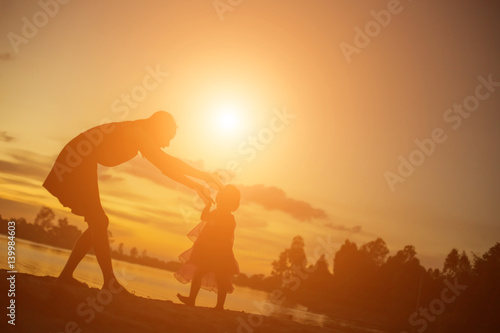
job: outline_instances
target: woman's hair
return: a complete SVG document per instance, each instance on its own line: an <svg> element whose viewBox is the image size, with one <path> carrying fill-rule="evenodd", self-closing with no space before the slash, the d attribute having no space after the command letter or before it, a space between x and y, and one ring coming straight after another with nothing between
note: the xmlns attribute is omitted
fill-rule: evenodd
<svg viewBox="0 0 500 333"><path fill-rule="evenodd" d="M217 207L223 207L227 208L232 212L239 208L240 202L240 196L241 198L240 191L233 185L227 185L221 189L218 193L216 197Z"/></svg>

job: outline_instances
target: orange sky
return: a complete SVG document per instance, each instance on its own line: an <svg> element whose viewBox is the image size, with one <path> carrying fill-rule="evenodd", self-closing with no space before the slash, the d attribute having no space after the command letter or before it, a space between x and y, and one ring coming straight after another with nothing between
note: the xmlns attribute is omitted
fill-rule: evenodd
<svg viewBox="0 0 500 333"><path fill-rule="evenodd" d="M360 244L382 236L393 254L407 244L413 244L425 266L440 267L444 257L453 248L481 253L498 241L500 230L497 200L499 194L500 91L493 91L455 130L443 117L448 109L475 93L479 75L500 82L499 23L495 22L497 10L493 1L463 1L458 8L453 1L402 1L389 23L379 29L368 44L346 59L340 43L355 45L355 27L363 28L375 19L371 12L385 10L392 1L371 1L367 4L324 0L312 2L247 0L223 14L222 21L211 1L70 1L21 43L11 43L13 33L23 37L23 16L31 22L41 9L37 1L9 2L0 0L0 92L0 213L4 216L24 216L31 221L41 205L49 205L61 216L69 211L40 186L62 146L78 133L103 121L144 119L157 110L171 111L180 127L167 152L209 170L226 169L229 161L237 161L241 170L234 180L249 195L238 212L235 251L244 272L269 274L270 264L298 233L304 237L310 256L319 244L318 237L331 236L336 251L347 237ZM103 205L109 215L115 240L171 260L191 244L184 235L197 223L197 208L192 205L192 193L166 180L140 157L114 169L101 168L100 186ZM435 128L441 128L447 139L402 183L395 184L393 192L383 174L397 172L400 154L407 158L417 147L414 141L428 139ZM225 127L219 116L225 112L233 113L235 124ZM286 112L295 118L284 121L276 119L276 112ZM85 225L78 217L69 218L82 229ZM136 100L125 100L135 91Z"/></svg>

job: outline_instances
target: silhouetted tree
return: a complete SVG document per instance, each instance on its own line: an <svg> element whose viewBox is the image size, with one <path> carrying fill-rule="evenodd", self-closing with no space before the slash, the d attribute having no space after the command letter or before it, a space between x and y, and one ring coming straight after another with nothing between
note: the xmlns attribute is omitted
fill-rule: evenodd
<svg viewBox="0 0 500 333"><path fill-rule="evenodd" d="M328 264L325 258L324 253L318 260L315 264L310 276L309 280L307 281L310 289L318 291L319 293L323 293L329 286L331 282L332 276L328 269Z"/></svg>
<svg viewBox="0 0 500 333"><path fill-rule="evenodd" d="M286 249L280 253L279 258L279 259L272 262L272 270L271 275L276 276L280 276L289 269L288 260L288 249Z"/></svg>
<svg viewBox="0 0 500 333"><path fill-rule="evenodd" d="M300 236L295 236L292 241L290 248L285 250L280 253L279 259L272 262L273 269L271 273L272 276L276 278L272 280L275 281L278 277L281 281L282 285L286 288L294 278L298 270L303 270L306 266L307 262L304 248L305 244L303 238Z"/></svg>
<svg viewBox="0 0 500 333"><path fill-rule="evenodd" d="M472 269L470 261L464 250L460 255L458 250L454 248L450 252L447 256L444 263L443 268L443 276L449 279L457 278L462 281L468 280L472 272Z"/></svg>
<svg viewBox="0 0 500 333"><path fill-rule="evenodd" d="M360 251L361 251L367 254L369 259L374 263L379 266L384 263L386 258L389 253L389 251L385 242L385 241L380 238L375 239L377 240L372 241L361 246Z"/></svg>
<svg viewBox="0 0 500 333"><path fill-rule="evenodd" d="M304 267L306 264L306 255L304 250L305 242L304 244L304 239L300 236L295 236L292 241L291 247L290 248L288 252L288 260L291 266L295 265L300 267Z"/></svg>
<svg viewBox="0 0 500 333"><path fill-rule="evenodd" d="M23 226L27 225L27 222L25 218L21 217L22 218L12 219L12 218L9 220L14 221L16 222L16 226Z"/></svg>
<svg viewBox="0 0 500 333"><path fill-rule="evenodd" d="M450 251L450 252L445 259L445 261L443 267L443 274L448 277L454 277L458 271L458 267L459 255L458 250L455 248Z"/></svg>
<svg viewBox="0 0 500 333"><path fill-rule="evenodd" d="M440 281L442 279L443 275L439 269L433 269L429 268L428 270L428 274L432 279L436 281Z"/></svg>
<svg viewBox="0 0 500 333"><path fill-rule="evenodd" d="M243 273L239 273L233 280L234 283L241 286L248 286L249 284L249 277L245 274Z"/></svg>
<svg viewBox="0 0 500 333"><path fill-rule="evenodd" d="M107 230L107 231L109 242L110 245L114 243L114 241L115 241L112 233L111 230Z"/></svg>
<svg viewBox="0 0 500 333"><path fill-rule="evenodd" d="M257 275L252 275L249 279L249 285L254 286L262 286L265 275L263 274L255 274Z"/></svg>
<svg viewBox="0 0 500 333"><path fill-rule="evenodd" d="M49 208L45 206L43 206L37 215L34 221L34 224L40 226L43 230L48 230L52 228L52 222L55 218L55 215L53 211Z"/></svg>
<svg viewBox="0 0 500 333"><path fill-rule="evenodd" d="M67 227L69 223L67 218L66 217L64 218L59 218L58 220L58 224L59 228L63 229Z"/></svg>
<svg viewBox="0 0 500 333"><path fill-rule="evenodd" d="M458 268L458 272L459 278L468 279L469 277L472 273L472 266L470 261L465 251L463 251L459 258Z"/></svg>
<svg viewBox="0 0 500 333"><path fill-rule="evenodd" d="M130 256L133 258L137 258L138 254L138 249L135 247L133 247L130 251Z"/></svg>
<svg viewBox="0 0 500 333"><path fill-rule="evenodd" d="M341 247L336 253L334 259L334 275L337 280L342 284L348 282L351 277L357 272L358 256L358 252L357 245L353 242L346 240L344 244Z"/></svg>
<svg viewBox="0 0 500 333"><path fill-rule="evenodd" d="M463 305L462 312L466 319L466 323L464 326L464 332L500 332L500 319L499 315L500 311L500 243L497 243L481 256L474 256L473 273L473 278L467 289L462 300Z"/></svg>
<svg viewBox="0 0 500 333"><path fill-rule="evenodd" d="M73 248L75 242L80 236L82 232L75 226L68 223L68 218L59 218L56 225L52 225L52 217L51 210L42 207L41 211L38 216L38 226L33 223L29 223L23 218L12 218L5 220L0 216L1 224L6 228L0 229L0 233L6 234L7 230L6 226L8 221L16 221L16 236L24 239L67 249ZM112 258L119 259L144 265L173 271L177 271L183 265L178 262L166 262L149 256L137 258L138 251L135 248L135 259L128 255L124 254L123 247L123 242L118 246L118 251L112 250ZM44 230L40 225L51 225L50 229ZM45 219L51 221L50 224L42 221ZM143 256L148 253L144 250ZM109 237L114 237L110 232Z"/></svg>

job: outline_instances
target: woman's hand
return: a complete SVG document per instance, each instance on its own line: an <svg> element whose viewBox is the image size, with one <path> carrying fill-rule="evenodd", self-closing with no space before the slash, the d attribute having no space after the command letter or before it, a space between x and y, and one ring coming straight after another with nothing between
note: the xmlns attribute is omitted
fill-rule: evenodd
<svg viewBox="0 0 500 333"><path fill-rule="evenodd" d="M222 189L224 186L224 184L222 182L221 176L215 172L211 173L206 173L206 176L204 177L204 181L212 188L218 191Z"/></svg>

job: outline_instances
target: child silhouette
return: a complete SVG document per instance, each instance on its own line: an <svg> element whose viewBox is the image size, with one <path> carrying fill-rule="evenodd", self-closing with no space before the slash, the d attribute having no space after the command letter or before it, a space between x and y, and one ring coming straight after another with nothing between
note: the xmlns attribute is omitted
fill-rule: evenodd
<svg viewBox="0 0 500 333"><path fill-rule="evenodd" d="M181 254L179 258L183 265L179 271L175 273L175 277L183 284L192 281L189 297L177 294L178 299L185 304L194 306L197 295L201 287L209 291L217 292L217 299L216 310L223 310L227 293L231 293L234 289L231 280L233 275L239 274L239 268L232 250L236 223L232 213L240 206L240 192L234 185L227 185L218 192L216 199L217 208L211 211L211 201L207 203L201 215L201 222L187 236L194 241L193 247Z"/></svg>

